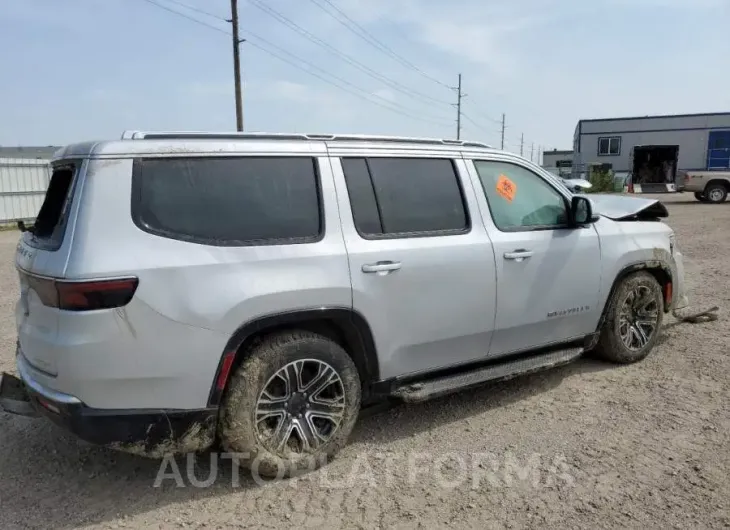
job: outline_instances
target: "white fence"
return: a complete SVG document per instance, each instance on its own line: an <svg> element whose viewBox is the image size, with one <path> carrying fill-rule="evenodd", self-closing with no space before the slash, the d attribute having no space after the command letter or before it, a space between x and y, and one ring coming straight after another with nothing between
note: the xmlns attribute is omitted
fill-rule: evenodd
<svg viewBox="0 0 730 530"><path fill-rule="evenodd" d="M8 158L0 158L0 224L10 223L19 220L30 221L34 220L42 204L51 175L50 166L47 160Z"/></svg>

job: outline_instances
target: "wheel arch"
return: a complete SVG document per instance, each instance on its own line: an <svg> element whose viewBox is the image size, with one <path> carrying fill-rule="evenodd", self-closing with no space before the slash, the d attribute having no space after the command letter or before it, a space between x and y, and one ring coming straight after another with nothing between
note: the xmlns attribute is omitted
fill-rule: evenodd
<svg viewBox="0 0 730 530"><path fill-rule="evenodd" d="M243 324L233 333L221 354L209 394L208 403L209 408L219 406L228 385L231 373L243 362L251 346L269 335L282 331L295 329L309 331L325 336L343 347L356 365L361 381L364 398L371 384L379 379L379 363L373 335L369 325L363 316L352 308L336 307L324 307L292 311L263 316Z"/></svg>
<svg viewBox="0 0 730 530"><path fill-rule="evenodd" d="M705 189L706 189L713 185L718 184L722 186L730 193L730 182L726 179L717 178L713 178L706 184Z"/></svg>
<svg viewBox="0 0 730 530"><path fill-rule="evenodd" d="M671 295L669 301L667 301L667 286L673 283L672 272L670 266L663 262L658 260L647 260L630 264L621 269L614 280L607 296L598 324L597 331L601 329L605 321L610 303L615 293L622 281L630 275L636 272L643 271L650 273L656 278L663 291L663 309L665 313L669 312L671 304Z"/></svg>

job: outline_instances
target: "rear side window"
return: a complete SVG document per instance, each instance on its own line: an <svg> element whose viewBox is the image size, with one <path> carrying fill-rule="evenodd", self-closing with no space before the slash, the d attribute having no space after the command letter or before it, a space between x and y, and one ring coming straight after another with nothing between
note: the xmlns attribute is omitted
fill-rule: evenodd
<svg viewBox="0 0 730 530"><path fill-rule="evenodd" d="M465 233L470 227L462 190L452 161L447 159L417 158L343 158L342 163L356 227L359 233L366 237L384 237L442 235Z"/></svg>
<svg viewBox="0 0 730 530"><path fill-rule="evenodd" d="M47 250L57 250L61 245L65 233L73 192L73 185L80 162L65 161L53 165L48 187L42 204L32 228L29 243L33 246Z"/></svg>
<svg viewBox="0 0 730 530"><path fill-rule="evenodd" d="M144 230L165 237L216 246L240 246L262 244L287 244L312 242L321 239L323 227L319 181L314 158L299 157L211 157L207 158L155 158L134 160L132 215L136 224Z"/></svg>

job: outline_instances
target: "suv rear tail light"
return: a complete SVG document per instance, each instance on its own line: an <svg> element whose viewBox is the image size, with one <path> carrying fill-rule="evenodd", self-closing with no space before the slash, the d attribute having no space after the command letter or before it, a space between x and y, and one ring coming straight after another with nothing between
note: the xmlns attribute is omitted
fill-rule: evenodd
<svg viewBox="0 0 730 530"><path fill-rule="evenodd" d="M85 311L114 308L124 306L130 302L138 285L138 278L128 278L108 280L74 281L57 280L37 277L25 274L29 288L34 290L44 305L70 311Z"/></svg>

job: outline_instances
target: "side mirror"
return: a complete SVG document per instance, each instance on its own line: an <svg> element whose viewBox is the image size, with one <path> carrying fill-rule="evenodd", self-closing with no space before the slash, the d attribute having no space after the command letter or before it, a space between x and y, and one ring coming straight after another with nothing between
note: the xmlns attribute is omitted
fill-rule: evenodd
<svg viewBox="0 0 730 530"><path fill-rule="evenodd" d="M573 196L571 200L571 220L573 225L583 225L595 222L596 218L594 216L592 203L589 198L582 196Z"/></svg>

